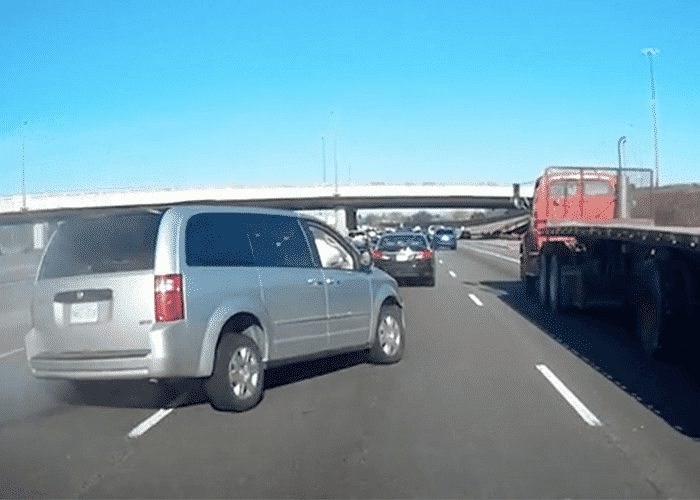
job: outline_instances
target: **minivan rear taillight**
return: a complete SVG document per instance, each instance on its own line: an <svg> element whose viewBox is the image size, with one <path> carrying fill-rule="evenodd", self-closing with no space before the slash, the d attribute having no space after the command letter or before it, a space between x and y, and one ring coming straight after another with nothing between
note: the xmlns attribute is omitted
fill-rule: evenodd
<svg viewBox="0 0 700 500"><path fill-rule="evenodd" d="M184 318L183 296L182 289L182 275L178 274L162 275L155 276L154 287L155 313L155 318L156 322L167 322L180 320Z"/></svg>

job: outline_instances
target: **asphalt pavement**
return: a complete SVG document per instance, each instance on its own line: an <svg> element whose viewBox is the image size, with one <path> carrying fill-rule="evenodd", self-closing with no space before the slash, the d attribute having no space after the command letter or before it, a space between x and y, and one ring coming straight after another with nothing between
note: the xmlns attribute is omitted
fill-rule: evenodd
<svg viewBox="0 0 700 500"><path fill-rule="evenodd" d="M700 385L682 366L646 360L620 315L591 314L549 315L527 296L518 280L517 241L461 241L458 250L438 252L437 287L402 287L406 302L407 344L404 359L395 366L372 366L358 353L269 371L263 403L248 413L232 414L214 411L205 401L197 384L168 386L139 383L103 383L77 387L67 382L34 380L29 373L22 349L22 321L31 292L25 287L1 289L14 297L0 315L0 496L74 497L528 497L647 498L700 496Z"/></svg>

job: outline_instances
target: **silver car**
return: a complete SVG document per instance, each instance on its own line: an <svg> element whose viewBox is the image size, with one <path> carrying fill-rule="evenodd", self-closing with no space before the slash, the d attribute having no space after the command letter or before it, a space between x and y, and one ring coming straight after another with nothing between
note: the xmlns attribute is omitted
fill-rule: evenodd
<svg viewBox="0 0 700 500"><path fill-rule="evenodd" d="M371 362L394 363L401 359L405 343L403 304L395 280L372 266L369 254L359 255L338 233L316 220L280 210L202 206L179 206L161 210L131 210L76 218L62 222L48 244L35 281L32 309L33 326L25 340L28 363L35 377L85 380L203 378L210 402L217 409L243 411L253 407L262 399L265 367L347 351L368 349Z"/></svg>

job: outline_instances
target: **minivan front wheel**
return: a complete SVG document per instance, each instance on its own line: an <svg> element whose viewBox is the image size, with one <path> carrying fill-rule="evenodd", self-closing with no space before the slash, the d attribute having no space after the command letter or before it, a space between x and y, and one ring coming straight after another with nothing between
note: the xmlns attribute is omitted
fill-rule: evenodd
<svg viewBox="0 0 700 500"><path fill-rule="evenodd" d="M369 358L372 362L380 364L389 364L398 362L402 357L405 344L405 337L401 309L395 305L386 305L381 308L377 325L376 335L369 354Z"/></svg>
<svg viewBox="0 0 700 500"><path fill-rule="evenodd" d="M260 352L254 341L245 335L230 333L222 337L217 348L213 375L206 381L205 388L211 404L217 410L242 412L250 409L257 405L262 398L264 386L264 369Z"/></svg>

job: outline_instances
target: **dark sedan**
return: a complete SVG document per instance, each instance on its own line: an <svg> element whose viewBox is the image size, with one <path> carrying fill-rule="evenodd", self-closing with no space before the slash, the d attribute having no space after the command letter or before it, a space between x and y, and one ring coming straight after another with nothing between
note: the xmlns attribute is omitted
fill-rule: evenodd
<svg viewBox="0 0 700 500"><path fill-rule="evenodd" d="M457 238L455 232L452 228L441 228L436 231L432 239L432 246L434 249L443 248L449 248L455 250L457 247Z"/></svg>
<svg viewBox="0 0 700 500"><path fill-rule="evenodd" d="M424 235L413 233L395 233L385 235L380 238L372 255L375 266L385 271L399 281L417 280L426 286L435 286L435 261L434 254L429 247L428 241Z"/></svg>

